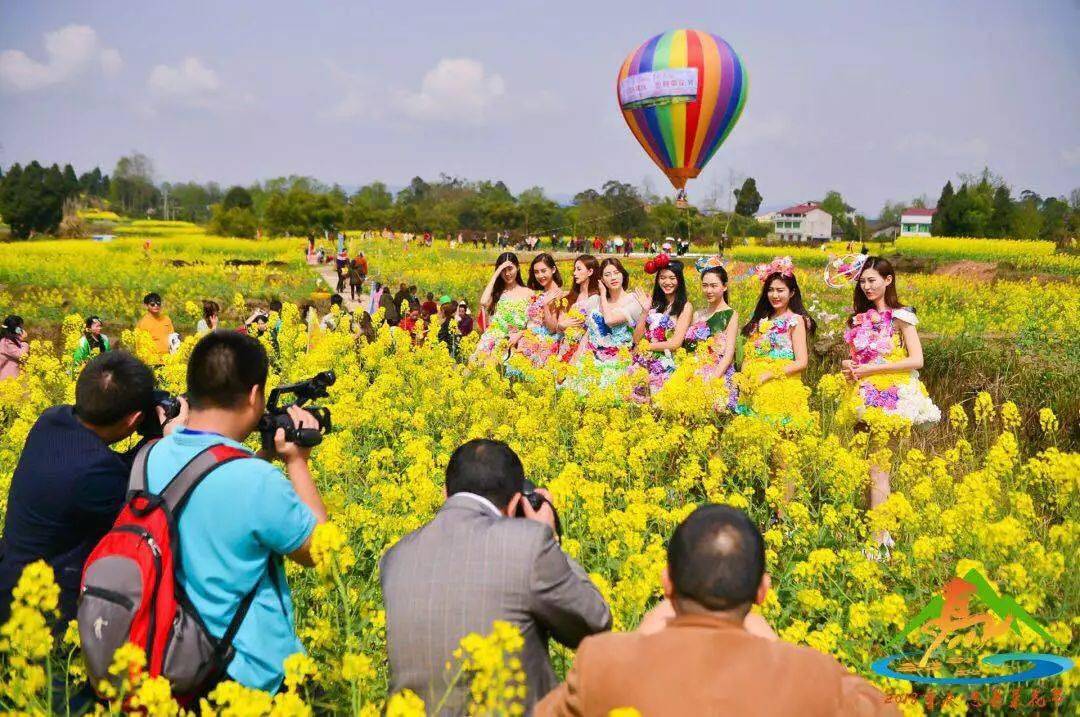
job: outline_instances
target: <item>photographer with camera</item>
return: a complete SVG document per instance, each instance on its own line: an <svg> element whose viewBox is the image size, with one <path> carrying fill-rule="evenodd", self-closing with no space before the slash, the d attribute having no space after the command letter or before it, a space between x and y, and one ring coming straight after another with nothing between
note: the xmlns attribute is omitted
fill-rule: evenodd
<svg viewBox="0 0 1080 717"><path fill-rule="evenodd" d="M295 630L292 602L281 559L283 555L303 565L312 566L310 546L314 527L327 519L326 510L308 469L308 455L316 440L292 442L287 437L301 438L320 425L317 417L295 405L280 408L271 416L266 415L267 354L259 340L233 331L217 330L205 335L194 347L187 368L187 397L191 408L184 426L150 448L146 463L146 489L159 495L194 457L221 446L243 455L220 463L192 488L176 524L183 569L176 575L191 603L214 638L221 639L243 603L246 607L231 643L236 653L227 667L227 678L253 688L276 691L283 681L282 660L303 649ZM269 428L259 455L252 453L241 443L262 424ZM286 475L267 460L279 457L284 463Z"/></svg>
<svg viewBox="0 0 1080 717"><path fill-rule="evenodd" d="M461 638L471 632L488 633L494 620L506 620L519 628L525 641L520 657L527 681L526 710L558 684L548 655L548 636L573 649L586 636L610 629L612 616L602 597L581 567L561 550L557 538L558 519L546 491L533 488L525 478L521 461L509 446L501 441L474 439L455 449L446 468L446 502L432 521L398 541L381 560L380 573L385 609L392 693L408 687L432 705L447 691L452 676L445 668ZM445 703L448 712L462 713L468 690L458 685Z"/></svg>
<svg viewBox="0 0 1080 717"><path fill-rule="evenodd" d="M74 617L83 564L95 545L109 529L123 505L133 458L141 443L126 453L116 453L108 447L139 432L169 433L186 419L186 406L182 401L175 403L169 419L156 404L153 372L142 361L122 350L100 354L88 362L76 381L75 404L56 406L45 410L30 430L10 484L0 550L0 625L7 621L12 591L25 567L41 558L50 564L60 589L60 630Z"/></svg>

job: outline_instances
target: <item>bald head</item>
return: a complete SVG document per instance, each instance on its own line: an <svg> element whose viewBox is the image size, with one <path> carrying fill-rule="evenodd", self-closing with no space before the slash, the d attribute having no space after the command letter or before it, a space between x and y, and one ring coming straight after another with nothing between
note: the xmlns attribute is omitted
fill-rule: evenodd
<svg viewBox="0 0 1080 717"><path fill-rule="evenodd" d="M748 610L754 601L764 573L764 541L759 530L742 511L724 505L705 505L697 509L677 527L668 545L668 569L675 597L692 600L708 610Z"/></svg>

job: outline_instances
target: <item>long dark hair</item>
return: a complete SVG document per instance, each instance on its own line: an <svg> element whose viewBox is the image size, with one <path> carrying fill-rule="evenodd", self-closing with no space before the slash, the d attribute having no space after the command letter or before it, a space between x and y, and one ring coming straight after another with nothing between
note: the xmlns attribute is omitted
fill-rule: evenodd
<svg viewBox="0 0 1080 717"><path fill-rule="evenodd" d="M672 259L667 265L657 270L653 288L651 308L658 312L666 312L673 316L678 317L687 303L687 291L682 262ZM677 279L677 284L672 302L669 307L667 297L659 283L661 273L665 271L671 271Z"/></svg>
<svg viewBox="0 0 1080 717"><path fill-rule="evenodd" d="M4 320L0 328L0 338L6 338L18 343L22 343L21 335L15 330L22 327L24 322L21 316L15 315L9 315Z"/></svg>
<svg viewBox="0 0 1080 717"><path fill-rule="evenodd" d="M528 275L527 287L535 291L539 291L543 289L535 277L534 268L537 263L543 263L552 269L552 279L556 286L562 287L563 281L556 262L554 258L551 254L544 252L534 257L530 264Z"/></svg>
<svg viewBox="0 0 1080 717"><path fill-rule="evenodd" d="M582 254L575 258L574 263L580 262L584 264L587 269L591 269L592 273L587 282L586 291L586 296L590 296L599 293L599 262L595 257L589 254ZM571 289L566 298L567 308L571 307L577 302L580 292L579 286L575 280Z"/></svg>
<svg viewBox="0 0 1080 717"><path fill-rule="evenodd" d="M760 321L769 318L772 312L772 307L768 300L768 290L773 280L781 280L791 292L791 297L789 301L788 310L803 317L806 322L808 335L812 335L816 330L816 323L806 310L803 304L800 288L794 275L786 275L779 272L773 272L767 277L762 286L761 292L753 313L749 321L743 326L741 333L745 336L749 336L757 326Z"/></svg>
<svg viewBox="0 0 1080 717"><path fill-rule="evenodd" d="M853 302L854 312L849 319L849 324L853 321L854 317L875 307L874 303L867 298L858 280L867 269L874 269L884 280L892 276L892 280L885 289L884 298L885 304L891 308L903 308L904 306L897 297L895 271L891 263L883 257L869 256L866 260L854 283Z"/></svg>
<svg viewBox="0 0 1080 717"><path fill-rule="evenodd" d="M713 266L700 273L702 280L707 274L712 273L716 275L720 279L724 286L723 298L726 303L730 304L729 293L729 278L725 268L722 266Z"/></svg>
<svg viewBox="0 0 1080 717"><path fill-rule="evenodd" d="M628 290L630 286L630 275L618 258L610 257L600 261L599 267L600 281L602 281L602 275L607 266L614 266L619 271L622 276L622 281L621 286L623 290Z"/></svg>
<svg viewBox="0 0 1080 717"><path fill-rule="evenodd" d="M525 286L520 271L520 263L518 257L513 252L504 252L499 255L495 261L495 266L498 267L509 260L517 269L516 283L519 285ZM492 293L491 303L489 307L493 312L506 288L505 283L500 272L496 280Z"/></svg>

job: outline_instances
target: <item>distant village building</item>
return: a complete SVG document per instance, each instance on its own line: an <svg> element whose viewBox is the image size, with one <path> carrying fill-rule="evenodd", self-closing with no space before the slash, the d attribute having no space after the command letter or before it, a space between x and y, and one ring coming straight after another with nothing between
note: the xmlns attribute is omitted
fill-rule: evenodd
<svg viewBox="0 0 1080 717"><path fill-rule="evenodd" d="M871 234L871 239L882 241L890 241L895 240L900 233L900 222L885 222L883 223L875 223L870 226Z"/></svg>
<svg viewBox="0 0 1080 717"><path fill-rule="evenodd" d="M762 223L769 224L773 223L776 218L777 212L766 212L755 216L756 221Z"/></svg>
<svg viewBox="0 0 1080 717"><path fill-rule="evenodd" d="M773 219L775 232L780 240L796 242L828 241L832 236L833 220L829 213L821 209L817 202L807 202L778 211Z"/></svg>
<svg viewBox="0 0 1080 717"><path fill-rule="evenodd" d="M937 210L917 207L914 207L903 210L900 222L900 236L931 236L931 225L932 219Z"/></svg>

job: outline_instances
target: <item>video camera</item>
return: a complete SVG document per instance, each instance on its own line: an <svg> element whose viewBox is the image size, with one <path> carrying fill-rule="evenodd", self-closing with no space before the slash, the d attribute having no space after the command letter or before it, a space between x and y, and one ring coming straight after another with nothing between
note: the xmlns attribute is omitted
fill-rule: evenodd
<svg viewBox="0 0 1080 717"><path fill-rule="evenodd" d="M329 387L335 383L336 375L331 369L320 373L309 379L295 383L276 387L270 393L266 410L258 425L264 449L271 449L274 445L274 435L279 427L285 430L285 440L306 447L313 447L320 443L323 435L332 430L331 416L329 409L317 406L304 406L306 410L314 416L318 424L318 428L310 427L296 428L287 411L292 406L303 406L306 402L327 396ZM285 394L292 394L296 397L293 402L279 406L279 399Z"/></svg>
<svg viewBox="0 0 1080 717"><path fill-rule="evenodd" d="M523 482L522 496L523 500L527 500L534 511L540 510L544 503L548 503L551 507L552 512L554 516L556 534L561 538L562 534L561 522L557 512L553 504L542 494L536 491L536 486L527 477ZM519 502L516 513L516 517L524 518L526 516L523 504Z"/></svg>
<svg viewBox="0 0 1080 717"><path fill-rule="evenodd" d="M165 414L164 423L177 417L181 410L181 403L179 398L166 391L155 389L152 393L152 401L149 409L145 410L137 431L141 435L148 438L161 438L163 434L163 425L155 409L160 407Z"/></svg>

